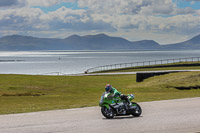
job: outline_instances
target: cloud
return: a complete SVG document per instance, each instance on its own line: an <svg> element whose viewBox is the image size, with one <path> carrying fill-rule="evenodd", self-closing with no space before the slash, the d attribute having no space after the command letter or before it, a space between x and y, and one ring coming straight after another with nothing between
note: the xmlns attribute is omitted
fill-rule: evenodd
<svg viewBox="0 0 200 133"><path fill-rule="evenodd" d="M128 0L124 1L120 0L108 0L110 1L104 0L79 0L78 3L79 6L83 8L86 7L92 12L98 13L115 14L123 14L127 13L130 14L137 13L141 10L140 7L140 2L138 0L132 1L134 0Z"/></svg>
<svg viewBox="0 0 200 133"><path fill-rule="evenodd" d="M18 0L1 0L0 3L0 7L4 7L16 5L19 3Z"/></svg>
<svg viewBox="0 0 200 133"><path fill-rule="evenodd" d="M110 1L104 0L79 0L78 3L79 6L83 8L86 7L87 7L90 12L98 14L106 14L129 15L137 15L135 14L144 15L148 15L146 16L152 15L150 16L159 15L172 15L185 14L194 13L195 11L194 9L187 7L189 8L185 8L179 9L176 4L176 3L173 2L173 0L128 0L124 1L120 0L108 0Z"/></svg>
<svg viewBox="0 0 200 133"><path fill-rule="evenodd" d="M132 0L128 0L124 1L120 0L108 0L110 1L104 0L79 0L78 3L80 7L87 7L93 12L99 13L116 14L133 14L131 15L138 14L153 14L151 15L158 14L170 14L172 11L173 13L173 7L174 9L175 5L172 0Z"/></svg>
<svg viewBox="0 0 200 133"><path fill-rule="evenodd" d="M96 20L92 19L90 15L86 11L82 9L78 10L75 10L69 9L65 7L61 7L61 8L53 12L50 12L48 15L48 16L50 19L50 21L48 22L51 29L72 29L76 31L81 30L81 31L84 30L86 31L91 30L100 30L105 31L114 30L114 28L110 24L105 22L101 20Z"/></svg>
<svg viewBox="0 0 200 133"><path fill-rule="evenodd" d="M57 4L60 4L66 2L74 2L77 0L1 0L0 3L0 7L26 7L24 6L32 7L36 6L43 7L48 7L53 6Z"/></svg>
<svg viewBox="0 0 200 133"><path fill-rule="evenodd" d="M30 6L34 6L47 7L51 6L64 2L75 2L75 0L26 0L27 4Z"/></svg>
<svg viewBox="0 0 200 133"><path fill-rule="evenodd" d="M185 14L196 14L198 12L190 7L187 7L183 9L176 9L176 14L180 15Z"/></svg>
<svg viewBox="0 0 200 133"><path fill-rule="evenodd" d="M33 27L37 27L39 25L43 25L44 23L42 22L40 18L43 13L40 9L35 9L29 8L23 7L25 8L14 9L10 9L3 11L5 12L0 12L0 29L3 30L14 30L15 28L16 32L18 30L31 30L36 29Z"/></svg>
<svg viewBox="0 0 200 133"><path fill-rule="evenodd" d="M25 6L25 2L22 0L1 0L0 3L0 8L6 8L13 7L11 8L16 7L20 7Z"/></svg>
<svg viewBox="0 0 200 133"><path fill-rule="evenodd" d="M68 33L79 33L81 32L85 34L103 32L111 34L114 34L118 32L123 33L128 36L128 34L133 35L134 31L141 34L144 33L143 39L148 38L150 33L154 34L154 38L156 34L159 36L163 35L163 36L171 34L175 35L180 34L186 35L187 34L197 34L200 30L200 21L199 17L200 13L200 10L196 10L189 7L183 8L179 8L173 0L108 0L41 0L1 0L0 5L4 8L0 12L0 32L5 31L6 34L19 32L18 33L32 34L40 36L49 33L53 35L58 37L59 35L63 36ZM60 6L64 2L76 3L77 8L75 9L68 8L64 6L60 7ZM59 9L52 10L47 12L43 11L41 7L50 7L59 4Z"/></svg>
<svg viewBox="0 0 200 133"><path fill-rule="evenodd" d="M15 9L10 9L3 12L0 12L0 30L12 30L14 29L19 30L23 30L27 31L30 30L35 31L42 30L40 31L46 30L50 30L48 31L55 30L64 30L85 31L94 30L109 31L113 31L115 30L112 25L101 20L93 20L87 13L87 11L81 9L79 10L75 10L69 9L65 7L61 7L61 8L55 11L50 12L46 14L41 9L37 8L31 8L23 7L25 8Z"/></svg>
<svg viewBox="0 0 200 133"><path fill-rule="evenodd" d="M128 0L124 1L118 0L112 0L108 1L104 0L98 1L100 0L82 0L78 2L80 7L88 7L88 10L91 14L92 20L100 20L104 22L109 23L116 29L119 31L124 30L137 30L145 32L148 31L153 32L157 32L158 34L170 32L181 34L191 32L193 31L198 32L197 30L200 22L198 12L200 12L189 7L183 8L178 8L176 4L171 0Z"/></svg>
<svg viewBox="0 0 200 133"><path fill-rule="evenodd" d="M156 16L150 15L149 16L136 14L137 15L124 15L126 14L120 15L116 15L102 14L100 15L96 14L92 15L94 21L95 20L101 20L107 23L111 23L114 28L121 32L122 30L127 31L132 31L139 32L137 31L144 32L148 32L160 34L164 34L169 33L186 35L187 34L198 34L200 30L200 20L199 15L187 14L182 13L182 14L177 15L173 15L169 17Z"/></svg>

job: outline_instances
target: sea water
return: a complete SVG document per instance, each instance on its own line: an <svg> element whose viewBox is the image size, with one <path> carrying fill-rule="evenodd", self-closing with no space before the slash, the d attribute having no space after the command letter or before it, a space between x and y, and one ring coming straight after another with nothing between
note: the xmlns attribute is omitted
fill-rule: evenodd
<svg viewBox="0 0 200 133"><path fill-rule="evenodd" d="M88 69L94 67L113 64L124 63L144 61L148 61L168 59L184 58L191 57L200 57L200 50L175 51L135 51L128 50L124 51L0 51L0 74L41 74L48 75L67 74L71 74L84 73Z"/></svg>

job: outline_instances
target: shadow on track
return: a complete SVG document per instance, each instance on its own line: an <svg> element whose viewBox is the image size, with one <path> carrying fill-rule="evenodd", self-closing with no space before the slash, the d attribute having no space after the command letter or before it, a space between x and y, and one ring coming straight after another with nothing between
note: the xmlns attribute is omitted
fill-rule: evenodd
<svg viewBox="0 0 200 133"><path fill-rule="evenodd" d="M142 116L137 117L133 116L115 116L115 117L111 119L103 118L101 119L106 120L110 120L123 119L130 119L144 117Z"/></svg>

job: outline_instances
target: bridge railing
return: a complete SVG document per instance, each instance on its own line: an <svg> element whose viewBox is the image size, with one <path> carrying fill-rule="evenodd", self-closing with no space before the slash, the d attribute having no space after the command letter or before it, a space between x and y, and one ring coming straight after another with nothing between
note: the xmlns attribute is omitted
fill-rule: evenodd
<svg viewBox="0 0 200 133"><path fill-rule="evenodd" d="M198 62L200 61L200 57L190 57L188 58L184 58L168 59L161 60L145 61L139 62L123 63L115 64L100 66L92 68L86 70L85 73L88 73L97 72L110 70L117 69L129 68L134 67L141 67L146 66L157 65L168 64L173 63L188 62Z"/></svg>

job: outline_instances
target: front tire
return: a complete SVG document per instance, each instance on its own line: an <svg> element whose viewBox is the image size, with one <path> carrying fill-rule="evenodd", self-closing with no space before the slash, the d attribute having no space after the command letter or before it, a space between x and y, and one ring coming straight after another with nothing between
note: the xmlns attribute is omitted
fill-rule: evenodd
<svg viewBox="0 0 200 133"><path fill-rule="evenodd" d="M101 109L101 111L104 117L109 118L107 119L112 119L114 117L114 113L113 109L109 108L109 109L104 106L102 106Z"/></svg>
<svg viewBox="0 0 200 133"><path fill-rule="evenodd" d="M135 109L132 111L132 115L136 117L138 117L142 114L142 110L139 104L132 102L132 106L133 105Z"/></svg>

